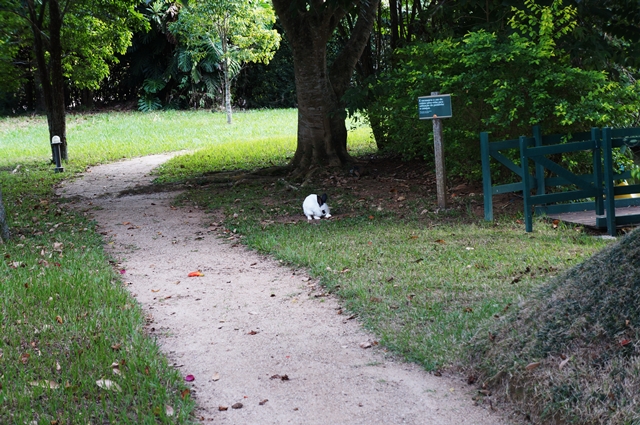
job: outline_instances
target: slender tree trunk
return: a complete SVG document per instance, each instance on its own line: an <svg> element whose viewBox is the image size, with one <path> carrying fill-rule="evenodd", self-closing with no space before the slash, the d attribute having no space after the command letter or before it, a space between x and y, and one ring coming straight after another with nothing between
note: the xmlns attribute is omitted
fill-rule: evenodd
<svg viewBox="0 0 640 425"><path fill-rule="evenodd" d="M8 223L7 221L5 208L3 202L1 188L0 190L0 243L8 241L10 238L10 233Z"/></svg>
<svg viewBox="0 0 640 425"><path fill-rule="evenodd" d="M399 20L398 11L401 7L399 4L399 0L390 0L389 2L391 35L390 42L391 51L395 50L398 46L400 38L399 27L400 29L400 22Z"/></svg>
<svg viewBox="0 0 640 425"><path fill-rule="evenodd" d="M66 116L64 96L64 80L62 68L62 54L61 37L62 17L58 0L52 0L36 5L33 0L27 0L28 4L32 31L34 35L34 47L45 103L49 132L49 143L54 135L59 136L62 142L61 147L61 156L63 160L67 160L66 121ZM45 9L48 4L49 9L48 39L45 32L46 28Z"/></svg>
<svg viewBox="0 0 640 425"><path fill-rule="evenodd" d="M223 68L223 72L224 98L225 108L227 116L227 123L230 124L232 123L231 93L230 87L229 68L229 58L227 57L228 49L226 34L221 35L223 58L222 64Z"/></svg>

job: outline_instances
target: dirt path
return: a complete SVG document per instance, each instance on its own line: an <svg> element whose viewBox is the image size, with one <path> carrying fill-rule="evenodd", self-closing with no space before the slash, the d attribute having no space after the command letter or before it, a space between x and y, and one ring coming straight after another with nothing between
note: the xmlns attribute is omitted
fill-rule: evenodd
<svg viewBox="0 0 640 425"><path fill-rule="evenodd" d="M149 326L169 360L184 376L193 374L192 391L198 403L197 417L204 423L227 424L434 424L448 425L509 423L484 406L474 406L472 398L475 388L467 385L458 377L436 377L411 364L396 361L379 347L363 349L361 343L374 341L356 321L338 313L339 302L333 297L315 297L322 290L302 272L281 266L276 262L221 239L210 219L201 209L170 207L175 193L150 193L117 197L121 190L150 184L150 170L168 159L170 155L156 155L91 168L82 179L65 183L58 192L62 197L77 197L74 205L94 217L106 239L107 250L119 261L130 290L153 320ZM205 276L188 278L187 273L201 269ZM242 409L231 408L236 403L242 403ZM218 406L229 406L228 410L220 411Z"/></svg>

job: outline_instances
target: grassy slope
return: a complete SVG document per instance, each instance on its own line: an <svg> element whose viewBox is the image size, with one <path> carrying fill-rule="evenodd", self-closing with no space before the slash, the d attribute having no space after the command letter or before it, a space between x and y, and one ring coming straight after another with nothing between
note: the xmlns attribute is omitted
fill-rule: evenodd
<svg viewBox="0 0 640 425"><path fill-rule="evenodd" d="M489 339L488 333L481 333L475 340L474 362L481 372L500 393L508 395L524 410L541 423L619 424L636 424L640 419L640 363L639 359L640 317L640 228L618 242L545 284L518 310L488 331L496 337Z"/></svg>

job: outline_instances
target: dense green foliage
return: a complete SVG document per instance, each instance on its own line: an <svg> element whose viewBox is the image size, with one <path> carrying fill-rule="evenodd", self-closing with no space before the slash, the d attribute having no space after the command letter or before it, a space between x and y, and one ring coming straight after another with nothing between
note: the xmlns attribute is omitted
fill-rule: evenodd
<svg viewBox="0 0 640 425"><path fill-rule="evenodd" d="M227 112L229 124L231 120L231 83L245 63L254 62L269 63L279 45L280 34L272 28L275 18L273 10L268 2L262 1L249 2L243 1L199 0L182 9L176 22L169 25L169 29L177 35L189 54L190 69L187 63L182 64L183 69L191 71L192 77L197 83L198 75L194 74L200 61L211 61L212 57L216 59L222 72L222 86L224 93L224 105Z"/></svg>
<svg viewBox="0 0 640 425"><path fill-rule="evenodd" d="M479 132L488 130L495 141L530 134L532 125L540 124L546 134L588 130L592 126L625 126L633 124L640 101L640 89L631 80L613 81L605 72L584 70L572 65L569 56L557 47L557 39L576 27L575 9L558 7L558 1L552 7L540 7L528 1L529 11L518 11L510 22L512 33L503 37L482 30L469 33L461 40L447 39L426 43L416 43L397 52L398 65L370 87L375 99L367 108L370 119L380 123L384 146L407 157L432 155L430 122L418 122L417 98L435 91L452 94L453 118L444 121L445 150L450 171L455 174L479 178Z"/></svg>

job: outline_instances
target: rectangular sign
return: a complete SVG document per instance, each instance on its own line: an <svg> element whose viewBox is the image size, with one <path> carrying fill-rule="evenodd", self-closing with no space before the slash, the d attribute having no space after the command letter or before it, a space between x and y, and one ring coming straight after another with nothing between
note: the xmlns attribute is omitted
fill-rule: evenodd
<svg viewBox="0 0 640 425"><path fill-rule="evenodd" d="M422 96L418 98L419 119L447 118L452 117L451 99L449 94L442 95Z"/></svg>

